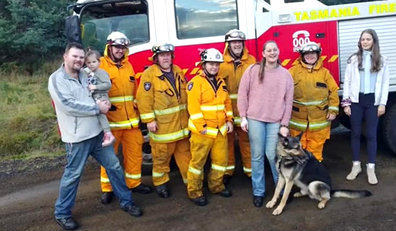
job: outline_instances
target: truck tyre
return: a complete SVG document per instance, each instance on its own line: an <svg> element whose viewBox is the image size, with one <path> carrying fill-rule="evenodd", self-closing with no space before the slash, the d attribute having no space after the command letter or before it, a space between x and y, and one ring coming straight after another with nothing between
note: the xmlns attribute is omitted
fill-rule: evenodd
<svg viewBox="0 0 396 231"><path fill-rule="evenodd" d="M396 103L389 107L389 111L385 114L382 125L382 137L385 144L393 153L394 154L396 154Z"/></svg>
<svg viewBox="0 0 396 231"><path fill-rule="evenodd" d="M142 175L151 175L152 173L152 158L151 147L149 143L149 139L148 130L146 129L142 129L142 134L144 138L144 142L142 148L142 154L143 158L142 165L142 171L141 169Z"/></svg>
<svg viewBox="0 0 396 231"><path fill-rule="evenodd" d="M350 118L350 117L346 115L343 113L342 113L339 118L340 122L345 128L350 129L351 129Z"/></svg>

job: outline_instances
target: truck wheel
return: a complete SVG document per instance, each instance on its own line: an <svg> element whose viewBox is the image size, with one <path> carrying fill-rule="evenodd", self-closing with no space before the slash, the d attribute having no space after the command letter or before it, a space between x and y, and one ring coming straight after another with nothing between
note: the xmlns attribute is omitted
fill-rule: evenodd
<svg viewBox="0 0 396 231"><path fill-rule="evenodd" d="M345 128L350 129L351 129L350 119L351 118L343 113L339 118L340 122Z"/></svg>
<svg viewBox="0 0 396 231"><path fill-rule="evenodd" d="M396 153L396 103L389 107L389 111L385 114L382 125L382 137L385 144L395 155Z"/></svg>
<svg viewBox="0 0 396 231"><path fill-rule="evenodd" d="M142 134L144 138L144 142L142 148L142 154L143 158L142 167L141 173L142 171L142 175L151 175L152 173L152 158L151 147L149 143L149 139L148 130L146 129L142 129Z"/></svg>

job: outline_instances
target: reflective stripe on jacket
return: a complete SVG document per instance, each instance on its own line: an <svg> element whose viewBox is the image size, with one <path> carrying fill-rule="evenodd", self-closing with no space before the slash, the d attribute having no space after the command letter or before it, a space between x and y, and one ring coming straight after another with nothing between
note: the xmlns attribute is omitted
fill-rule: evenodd
<svg viewBox="0 0 396 231"><path fill-rule="evenodd" d="M229 51L228 46L228 41L225 46L224 55L224 62L220 66L219 76L222 76L225 80L226 84L232 103L233 112L234 118L234 124L240 127L241 119L238 112L237 103L237 97L239 85L243 74L248 67L253 64L256 63L256 59L251 55L249 53L245 45L243 50L243 54L241 58L241 63L235 67L234 60Z"/></svg>
<svg viewBox="0 0 396 231"><path fill-rule="evenodd" d="M206 136L215 138L219 132L224 135L227 133L226 125L226 121L232 121L233 118L231 101L225 83L224 79L217 77L217 90L215 91L214 87L208 78L200 71L199 75L195 76L188 84L187 88L188 104L188 111L190 115L188 126L192 132L200 134L200 132L206 129L207 131Z"/></svg>
<svg viewBox="0 0 396 231"><path fill-rule="evenodd" d="M186 86L186 82L183 71L178 66L174 65L172 67L175 79L175 87L162 72L158 65L154 64L144 71L141 78L137 93L137 102L142 122L149 123L155 120L157 122L158 130L154 133L149 134L151 139L156 142L163 143L169 143L189 137L188 122L187 101Z"/></svg>
<svg viewBox="0 0 396 231"><path fill-rule="evenodd" d="M294 96L292 112L292 116L290 122L290 127L300 131L304 131L308 128L310 131L321 130L330 126L331 122L327 120L327 114L330 113L337 115L339 108L338 86L330 73L328 69L324 68L322 59L319 59L315 67L311 69L309 68L299 59L299 63L289 69L294 81Z"/></svg>
<svg viewBox="0 0 396 231"><path fill-rule="evenodd" d="M115 63L108 55L108 46L105 47L104 57L101 57L100 68L104 69L109 74L112 86L108 93L111 104L111 107L109 111L106 115L109 121L110 127L112 130L137 128L139 125L139 116L135 102L135 94L136 88L135 73L132 66L128 60L128 53L120 64Z"/></svg>

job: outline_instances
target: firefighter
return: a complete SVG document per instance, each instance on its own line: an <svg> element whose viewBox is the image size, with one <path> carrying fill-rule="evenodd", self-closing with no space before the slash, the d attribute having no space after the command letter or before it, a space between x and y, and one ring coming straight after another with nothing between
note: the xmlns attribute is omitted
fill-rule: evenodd
<svg viewBox="0 0 396 231"><path fill-rule="evenodd" d="M256 63L256 59L251 55L249 53L245 45L246 38L245 33L239 30L233 29L228 32L225 37L224 63L220 64L219 76L225 76L226 85L228 89L232 104L234 119L234 126L236 127L233 132L228 134L228 166L223 179L225 186L229 183L234 172L235 166L235 138L237 137L243 164L243 172L249 177L251 177L251 153L248 134L241 129L241 118L240 118L237 106L237 97L239 85L243 74L249 66Z"/></svg>
<svg viewBox="0 0 396 231"><path fill-rule="evenodd" d="M198 64L203 68L187 85L188 107L188 111L190 115L188 126L192 133L190 138L192 159L191 159L187 175L188 179L188 185L187 189L189 198L198 206L206 206L207 200L202 191L203 180L204 176L203 171L209 152L211 153L211 169L208 178L208 186L211 193L218 194L223 197L229 197L233 195L230 190L226 189L223 183L223 177L226 170L228 159L228 154L227 133L233 132L233 120L231 100L223 78L218 73L220 65L223 61L222 55L218 50L211 48L200 52L201 60Z"/></svg>
<svg viewBox="0 0 396 231"><path fill-rule="evenodd" d="M294 98L293 102L292 115L289 126L291 135L296 136L302 131L304 132L301 141L303 148L313 153L318 161L323 161L323 156L322 152L325 141L330 138L331 121L335 119L339 109L338 87L329 70L323 67L323 61L320 57L322 50L319 44L312 42L307 42L300 50L300 57L297 64L289 69L294 81Z"/></svg>
<svg viewBox="0 0 396 231"><path fill-rule="evenodd" d="M174 47L171 43L170 44L154 45L152 48L152 57L154 65L151 66L143 72L137 94L137 102L142 122L147 124L148 128L153 159L153 172L152 170L153 183L159 196L165 199L171 195L167 185L169 178L170 167L169 166L172 155L174 156L182 177L185 184L187 184L187 172L189 163L191 159L188 124L186 81L182 69L173 64L174 52Z"/></svg>
<svg viewBox="0 0 396 231"><path fill-rule="evenodd" d="M145 194L151 193L152 188L141 183L142 148L143 138L139 125L139 115L134 101L135 97L135 89L137 85L135 79L135 74L132 66L128 60L128 47L130 43L129 39L122 33L117 31L111 33L107 38L107 44L104 51L104 56L101 58L100 67L109 73L112 86L108 93L111 104L111 108L106 115L109 121L111 130L116 140L114 144L115 153L118 153L119 144L122 144L122 151L123 155L125 176L127 185L134 192ZM112 199L113 191L108 177L103 167L101 167L101 184L102 194L101 201L104 205L110 203Z"/></svg>

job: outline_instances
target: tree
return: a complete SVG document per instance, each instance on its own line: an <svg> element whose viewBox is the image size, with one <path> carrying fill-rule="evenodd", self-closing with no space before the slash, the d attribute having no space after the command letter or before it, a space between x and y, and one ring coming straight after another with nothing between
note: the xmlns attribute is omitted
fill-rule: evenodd
<svg viewBox="0 0 396 231"><path fill-rule="evenodd" d="M26 71L31 74L39 67L41 63L47 61L60 54L63 50L65 45L64 26L64 20L67 14L66 9L69 0L7 0L0 3L0 49L2 52L0 55L0 65L3 66L8 63L15 63L24 66Z"/></svg>

